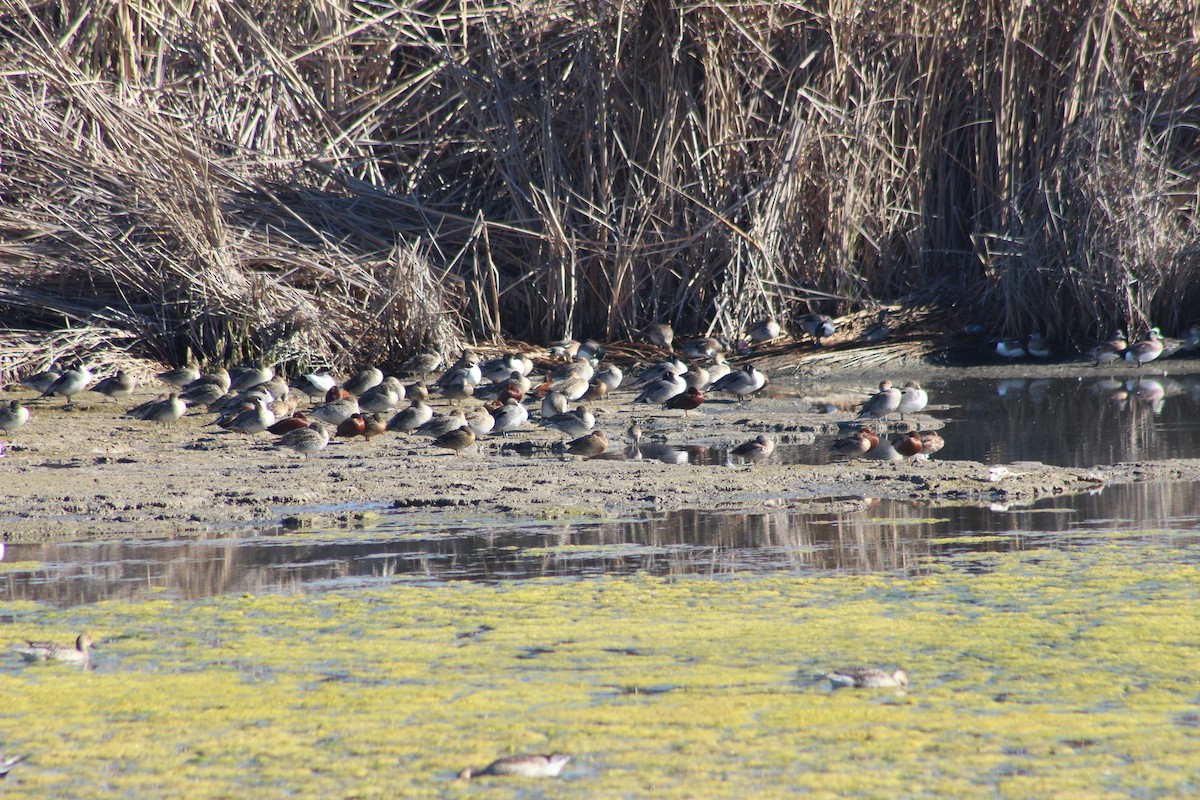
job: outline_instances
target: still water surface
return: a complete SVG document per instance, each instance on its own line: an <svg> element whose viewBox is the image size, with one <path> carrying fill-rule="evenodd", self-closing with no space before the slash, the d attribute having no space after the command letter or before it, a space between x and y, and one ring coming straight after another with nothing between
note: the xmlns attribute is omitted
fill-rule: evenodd
<svg viewBox="0 0 1200 800"><path fill-rule="evenodd" d="M270 533L209 538L8 545L6 562L38 562L38 568L0 574L0 600L28 599L66 606L152 594L189 599L228 593L298 590L305 586L358 586L397 581L500 580L548 576L618 575L641 571L662 575L784 571L812 574L825 572L920 571L936 558L953 552L1075 546L1108 540L1114 532L1137 531L1139 541L1200 536L1200 487L1193 483L1144 483L1109 487L1096 494L1044 500L1022 508L943 507L882 500L861 511L825 515L782 511L735 513L686 510L615 521L517 526L501 524L417 529L401 521L386 521L375 528L350 532Z"/></svg>
<svg viewBox="0 0 1200 800"><path fill-rule="evenodd" d="M392 581L490 580L646 572L658 574L720 574L741 571L856 571L921 569L940 554L971 549L1015 549L1101 540L1113 532L1134 531L1146 536L1191 536L1200 530L1200 487L1191 483L1149 483L1110 487L1091 495L1048 499L1023 508L942 507L880 500L863 510L836 514L781 512L735 513L688 510L599 522L515 526L508 521L471 518L452 526L411 515L385 514L375 527L350 531L306 532L228 530L204 538L9 545L3 555L6 564L33 563L35 567L0 572L0 600L28 599L66 606L153 593L188 599L226 593L292 590L308 585L358 585ZM946 447L936 458L979 461L990 464L1037 461L1068 467L1139 460L1200 457L1200 376L1119 381L1101 378L1022 381L957 380L927 383ZM771 459L787 462L826 463L830 436L807 443L781 445ZM718 447L682 447L683 463L721 463L727 454Z"/></svg>

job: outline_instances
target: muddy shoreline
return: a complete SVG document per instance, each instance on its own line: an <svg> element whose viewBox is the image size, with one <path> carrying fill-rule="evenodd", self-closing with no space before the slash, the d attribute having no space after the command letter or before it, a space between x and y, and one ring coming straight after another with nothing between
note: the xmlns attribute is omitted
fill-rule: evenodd
<svg viewBox="0 0 1200 800"><path fill-rule="evenodd" d="M35 541L97 538L158 538L245 526L295 525L334 528L362 523L364 517L418 512L434 526L440 515L461 522L464 516L507 520L606 519L681 508L736 509L852 510L879 498L945 503L1022 503L1049 495L1094 491L1107 484L1149 480L1195 480L1200 478L1200 460L1172 460L1069 469L1034 463L1009 464L1001 476L979 462L932 460L915 464L859 460L831 465L736 464L732 466L675 464L646 460L576 460L554 452L563 435L537 427L490 439L457 456L430 446L427 439L389 433L371 440L338 440L310 460L275 447L266 433L252 439L213 427L211 413L192 412L170 428L122 416L128 407L157 395L153 385L119 405L89 391L65 409L61 399L32 402L32 392L6 391L1 398L28 402L34 418L10 438L0 463L5 541ZM833 436L878 378L878 373L804 375L772 374L772 393L744 405L717 397L686 418L679 412L630 403L635 394L626 389L598 405L598 425L615 441L635 417L647 431L647 441L677 445L731 446L766 431L782 442ZM1021 364L946 368L912 364L888 372L908 378L1098 377L1088 366ZM927 411L908 423L891 422L889 432L938 428L957 414L933 398ZM1200 371L1195 359L1169 364L1171 374ZM1135 377L1134 370L1119 370L1119 377Z"/></svg>

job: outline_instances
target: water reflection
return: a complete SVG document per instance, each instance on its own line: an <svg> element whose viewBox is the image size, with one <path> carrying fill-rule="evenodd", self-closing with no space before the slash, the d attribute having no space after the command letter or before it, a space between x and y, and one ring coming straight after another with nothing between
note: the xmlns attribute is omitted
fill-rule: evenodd
<svg viewBox="0 0 1200 800"><path fill-rule="evenodd" d="M930 389L939 402L957 407L949 412L945 433L947 444L940 458L978 460L992 465L1027 460L1057 465L1083 467L1132 461L1200 457L1200 376L1146 377L1121 380L1100 375L1094 378L1002 381L995 384L993 392L981 391L978 382L950 381Z"/></svg>
<svg viewBox="0 0 1200 800"><path fill-rule="evenodd" d="M934 458L1000 464L1031 460L1059 466L1082 467L1133 461L1200 457L1200 376L1115 378L1099 375L1086 378L925 381L933 408L924 415L934 418L946 445ZM838 436L808 433L776 434L777 446L767 460L774 463L823 465L838 460L832 448ZM700 465L721 464L731 460L729 445L658 444L642 446L642 458ZM867 458L894 459L901 458L887 443L898 435L894 428ZM837 422L848 424L853 414L833 409L829 413Z"/></svg>
<svg viewBox="0 0 1200 800"><path fill-rule="evenodd" d="M603 523L413 531L411 524L398 518L370 531L262 535L253 537L59 544L8 544L7 562L38 562L38 569L0 572L0 600L33 600L65 606L150 594L189 599L228 593L299 590L303 587L397 581L490 580L648 572L663 575L783 571L807 573L921 569L932 559L951 551L1060 546L1106 538L1114 531L1135 531L1140 536L1169 536L1200 531L1200 486L1190 483L1144 484L1110 487L1095 495L1048 499L1032 506L1008 510L878 501L863 509L823 515L778 511L727 513L688 510Z"/></svg>

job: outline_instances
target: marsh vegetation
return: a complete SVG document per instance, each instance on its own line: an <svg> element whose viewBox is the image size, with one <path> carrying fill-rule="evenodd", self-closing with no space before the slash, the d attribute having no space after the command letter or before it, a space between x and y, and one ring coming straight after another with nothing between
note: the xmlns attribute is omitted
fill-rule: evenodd
<svg viewBox="0 0 1200 800"><path fill-rule="evenodd" d="M1137 335L1152 322L1177 335L1200 300L1197 258L1197 45L1190 9L1181 3L903 3L871 7L798 3L526 2L279 3L247 0L211 5L162 0L132 4L76 0L59 3L10 3L0 14L0 144L5 154L0 211L0 311L5 321L3 372L8 376L46 357L116 348L178 364L189 355L226 362L258 354L303 363L395 362L414 350L506 336L541 342L567 335L622 339L659 320L688 331L738 333L749 320L770 311L785 321L810 310L838 314L898 300L935 307L948 327L970 322L995 335L1042 330L1060 345L1090 342L1117 328Z"/></svg>

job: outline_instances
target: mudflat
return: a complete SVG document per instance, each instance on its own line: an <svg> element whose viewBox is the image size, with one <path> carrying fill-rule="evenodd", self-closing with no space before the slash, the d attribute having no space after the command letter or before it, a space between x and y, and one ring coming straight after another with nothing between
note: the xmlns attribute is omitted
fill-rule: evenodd
<svg viewBox="0 0 1200 800"><path fill-rule="evenodd" d="M412 514L539 519L609 517L676 508L726 509L771 507L814 511L851 508L878 498L967 503L1020 502L1051 494L1091 491L1107 483L1162 479L1200 479L1200 460L1177 460L1073 469L1021 462L998 472L979 462L942 460L936 455L926 461L847 460L825 466L771 463L692 464L623 457L626 430L635 418L644 430L643 445L731 447L765 433L779 443L835 437L879 379L875 374L803 376L776 373L765 393L744 404L718 395L689 413L634 402L635 391L625 388L592 407L616 457L585 460L559 452L566 436L536 424L536 411L526 429L482 440L459 454L432 446L430 439L390 432L371 439L336 439L310 459L276 446L270 433L250 437L213 426L214 415L197 408L169 427L124 416L128 408L157 394L154 385L117 404L86 391L68 408L61 398L39 400L25 390L4 392L1 399L27 402L32 420L8 438L0 469L4 537L11 541L99 537L162 537L235 525L272 525L316 515L339 517L364 508L380 514ZM925 377L1089 374L1082 365L1005 365L979 369L921 368ZM891 437L914 428L936 429L957 412L940 407L935 394L925 412L904 422L874 423ZM1181 361L1174 371L1196 370L1193 361ZM435 399L435 410L446 410L450 403Z"/></svg>

